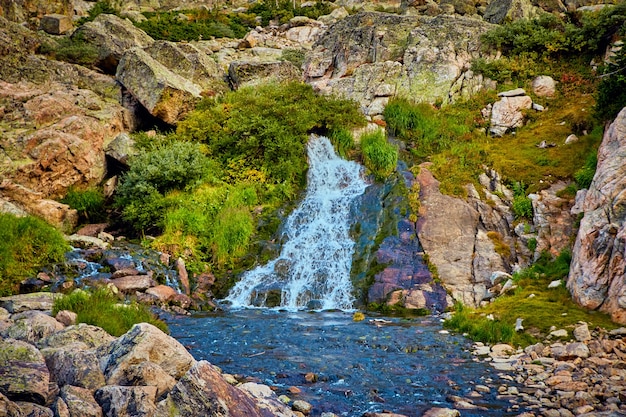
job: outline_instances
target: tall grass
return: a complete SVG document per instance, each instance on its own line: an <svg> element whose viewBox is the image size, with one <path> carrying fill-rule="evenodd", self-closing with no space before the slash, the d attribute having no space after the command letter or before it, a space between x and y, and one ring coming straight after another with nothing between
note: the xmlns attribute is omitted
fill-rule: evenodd
<svg viewBox="0 0 626 417"><path fill-rule="evenodd" d="M398 149L393 145L388 142L382 130L377 131L365 134L361 136L360 143L364 161L366 167L371 170L377 179L384 179L394 172L397 164L398 156Z"/></svg>
<svg viewBox="0 0 626 417"><path fill-rule="evenodd" d="M39 218L29 216L19 218L10 214L0 214L0 296L5 296L17 292L20 282L29 276L33 276L44 266L48 264L62 262L64 258L64 254L71 249L59 231Z"/></svg>
<svg viewBox="0 0 626 417"><path fill-rule="evenodd" d="M84 323L100 327L112 335L118 337L127 332L134 324L144 322L149 323L168 333L167 325L156 317L145 305L134 303L122 304L118 297L105 288L99 288L90 293L82 290L76 290L70 294L56 297L53 304L53 315L62 310L69 310L77 313L77 323Z"/></svg>

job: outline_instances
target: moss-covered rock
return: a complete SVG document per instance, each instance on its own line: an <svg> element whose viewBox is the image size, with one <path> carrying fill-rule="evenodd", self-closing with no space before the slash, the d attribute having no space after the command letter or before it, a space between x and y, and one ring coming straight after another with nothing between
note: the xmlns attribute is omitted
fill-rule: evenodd
<svg viewBox="0 0 626 417"><path fill-rule="evenodd" d="M29 343L9 338L0 340L0 393L2 393L12 400L23 400L33 402L42 405L46 403L48 395L50 376L44 358L37 348Z"/></svg>

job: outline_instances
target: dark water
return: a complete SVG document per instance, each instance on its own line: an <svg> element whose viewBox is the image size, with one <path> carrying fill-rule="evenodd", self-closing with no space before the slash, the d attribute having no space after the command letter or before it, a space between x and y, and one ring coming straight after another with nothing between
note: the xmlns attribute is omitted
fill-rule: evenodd
<svg viewBox="0 0 626 417"><path fill-rule="evenodd" d="M169 318L168 322L173 336L183 343L197 359L205 359L222 368L224 372L255 378L275 388L278 395L287 394L292 400L303 399L314 406L313 416L318 416L323 412L333 412L342 416L360 416L365 412L386 410L410 416L421 416L426 409L433 407L452 407L449 396L467 396L476 384L492 386L491 393L473 401L487 410L462 410L462 416L496 416L517 415L520 411L507 413L508 402L496 399L497 387L501 382L496 372L486 364L474 361L469 351L470 345L468 340L459 336L440 333L442 328L437 318L397 319L369 317L360 322L353 322L351 312L280 312L272 310L239 310L200 316ZM305 380L306 373L315 373L318 378L317 382L309 383ZM303 390L301 394L293 395L286 390L293 385Z"/></svg>

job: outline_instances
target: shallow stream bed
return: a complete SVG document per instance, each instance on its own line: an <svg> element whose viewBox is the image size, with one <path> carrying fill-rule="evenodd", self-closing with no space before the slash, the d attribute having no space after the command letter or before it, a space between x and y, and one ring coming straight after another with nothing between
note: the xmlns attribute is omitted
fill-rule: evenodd
<svg viewBox="0 0 626 417"><path fill-rule="evenodd" d="M196 359L205 359L221 368L225 372L251 378L275 388L278 395L287 394L292 400L302 399L313 404L313 417L325 411L348 417L361 417L363 413L386 410L412 417L421 415L427 409L433 407L452 407L449 396L467 397L477 384L491 386L491 392L472 400L483 410L462 410L462 416L497 416L518 415L521 411L509 412L510 402L496 399L498 385L503 383L497 373L487 363L475 361L470 352L471 343L464 337L443 333L439 320L434 317L407 319L368 317L362 322L353 322L351 312L291 312L260 309L250 309L182 317L169 317L168 322L172 335L187 347ZM294 385L303 391L295 396L287 390ZM316 375L317 381L308 383L305 377L309 373Z"/></svg>

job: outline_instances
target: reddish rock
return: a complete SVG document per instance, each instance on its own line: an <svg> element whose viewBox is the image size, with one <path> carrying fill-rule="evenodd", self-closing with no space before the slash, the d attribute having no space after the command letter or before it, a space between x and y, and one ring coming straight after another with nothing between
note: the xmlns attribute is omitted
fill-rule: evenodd
<svg viewBox="0 0 626 417"><path fill-rule="evenodd" d="M163 302L161 303L166 303L173 299L178 293L172 288L168 286L164 285L159 285L148 289L147 288L146 293L157 297L158 301Z"/></svg>
<svg viewBox="0 0 626 417"><path fill-rule="evenodd" d="M145 290L149 288L153 285L153 281L150 276L146 275L132 275L130 276L125 276L120 278L114 279L111 281L120 291L125 292L130 292L141 291Z"/></svg>

